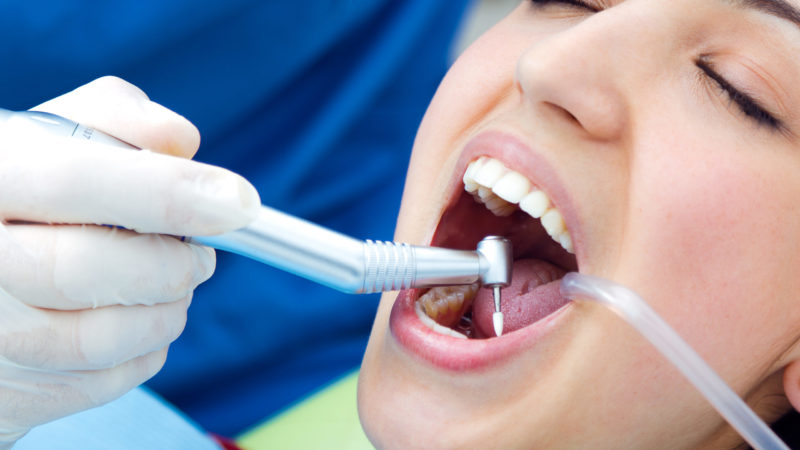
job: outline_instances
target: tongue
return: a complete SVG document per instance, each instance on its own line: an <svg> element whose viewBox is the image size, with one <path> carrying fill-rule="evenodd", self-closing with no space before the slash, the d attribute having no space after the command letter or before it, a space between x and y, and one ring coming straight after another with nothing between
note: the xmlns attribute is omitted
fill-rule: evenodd
<svg viewBox="0 0 800 450"><path fill-rule="evenodd" d="M535 322L557 310L568 301L559 294L560 279L565 275L565 271L544 261L535 259L524 259L514 261L512 283L508 287L501 290L501 309L504 315L504 334L522 328ZM479 337L494 337L492 315L495 310L493 297L491 289L479 289L473 304L472 318Z"/></svg>

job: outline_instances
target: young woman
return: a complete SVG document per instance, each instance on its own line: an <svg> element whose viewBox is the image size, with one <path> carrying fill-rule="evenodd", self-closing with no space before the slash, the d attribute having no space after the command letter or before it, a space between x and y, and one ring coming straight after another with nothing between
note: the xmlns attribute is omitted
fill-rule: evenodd
<svg viewBox="0 0 800 450"><path fill-rule="evenodd" d="M743 441L676 369L630 327L601 305L568 302L558 294L558 280L569 270L608 278L634 289L769 423L800 405L800 207L800 92L795 85L800 76L800 0L527 0L464 53L443 81L417 134L395 238L410 243L472 248L481 237L495 233L511 237L515 248L514 284L503 293L507 333L497 339L491 330L491 296L475 290L406 291L382 297L360 376L359 411L367 434L378 447L607 448L662 448L737 447Z"/></svg>

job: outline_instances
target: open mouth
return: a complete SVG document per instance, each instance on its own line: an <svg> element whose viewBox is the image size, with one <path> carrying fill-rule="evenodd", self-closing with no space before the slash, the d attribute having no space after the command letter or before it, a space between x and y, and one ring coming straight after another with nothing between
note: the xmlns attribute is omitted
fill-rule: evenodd
<svg viewBox="0 0 800 450"><path fill-rule="evenodd" d="M518 141L511 137L493 133L473 140L462 156L461 171L463 178L442 215L431 241L432 246L470 250L474 250L480 240L489 235L502 236L512 241L514 260L511 285L502 289L501 308L505 317L505 330L502 337L496 338L493 325L494 302L491 289L483 289L478 286L447 286L401 292L395 304L390 321L392 332L402 345L437 365L452 369L478 367L524 348L551 328L551 324L569 302L560 295L560 281L567 272L579 270L574 252L575 242L563 216L573 211L560 211L550 195L525 173L534 173L537 179L547 179L548 187L557 191L559 200L564 201L565 195L551 170L543 169L546 164L540 161L537 167L532 168L531 153Z"/></svg>
<svg viewBox="0 0 800 450"><path fill-rule="evenodd" d="M501 235L513 241L514 261L512 283L501 291L506 332L511 332L529 325L556 311L567 302L559 293L559 281L567 272L577 270L577 263L573 253L573 244L562 215L546 194L520 173L510 169L497 159L483 156L470 162L463 176L464 191L444 213L432 241L432 245L460 249L474 249L480 239L488 235ZM491 291L474 285L435 287L422 294L415 303L415 311L420 319L435 332L459 338L479 339L495 337L492 320L494 305Z"/></svg>

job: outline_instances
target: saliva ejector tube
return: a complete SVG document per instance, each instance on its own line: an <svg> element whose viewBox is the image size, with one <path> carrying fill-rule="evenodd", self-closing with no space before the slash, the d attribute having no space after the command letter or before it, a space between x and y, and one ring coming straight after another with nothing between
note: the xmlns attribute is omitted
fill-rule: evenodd
<svg viewBox="0 0 800 450"><path fill-rule="evenodd" d="M681 337L639 296L630 289L602 278L576 273L568 273L561 282L561 292L565 297L579 301L594 301L607 307L625 320L650 342L700 391L731 426L755 449L790 449L777 436Z"/></svg>

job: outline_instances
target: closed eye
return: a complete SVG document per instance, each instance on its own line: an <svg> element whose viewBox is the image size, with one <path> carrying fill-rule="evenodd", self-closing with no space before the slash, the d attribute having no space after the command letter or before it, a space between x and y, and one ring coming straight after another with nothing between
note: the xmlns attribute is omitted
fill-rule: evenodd
<svg viewBox="0 0 800 450"><path fill-rule="evenodd" d="M782 128L782 123L750 96L734 86L715 70L709 60L701 56L694 62L707 78L711 79L720 89L737 107L745 116L754 121L759 125L763 125L769 128L777 130Z"/></svg>
<svg viewBox="0 0 800 450"><path fill-rule="evenodd" d="M535 6L542 7L553 4L559 4L568 7L581 8L586 9L593 12L598 12L602 9L594 5L593 5L586 1L580 0L530 0Z"/></svg>

